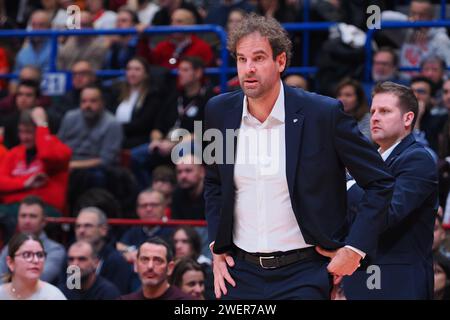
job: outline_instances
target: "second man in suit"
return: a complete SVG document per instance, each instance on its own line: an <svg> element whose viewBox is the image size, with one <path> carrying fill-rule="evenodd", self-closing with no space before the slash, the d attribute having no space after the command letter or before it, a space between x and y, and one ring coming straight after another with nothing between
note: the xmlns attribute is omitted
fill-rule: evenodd
<svg viewBox="0 0 450 320"><path fill-rule="evenodd" d="M378 243L377 255L366 259L359 270L350 277L344 279L344 291L348 299L433 299L433 272L432 249L434 225L438 204L437 168L431 154L416 141L412 133L418 112L418 102L410 88L390 82L384 82L374 88L371 110L371 131L373 140L380 146L379 152L396 180L393 196ZM356 185L349 189L349 197L357 203L364 192Z"/></svg>

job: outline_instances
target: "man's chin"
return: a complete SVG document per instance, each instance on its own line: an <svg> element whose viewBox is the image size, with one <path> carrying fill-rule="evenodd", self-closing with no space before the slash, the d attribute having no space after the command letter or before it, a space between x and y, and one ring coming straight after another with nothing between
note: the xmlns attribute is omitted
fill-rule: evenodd
<svg viewBox="0 0 450 320"><path fill-rule="evenodd" d="M245 88L245 86L243 90L246 96L253 99L258 98L260 95L260 90L259 90L255 88Z"/></svg>
<svg viewBox="0 0 450 320"><path fill-rule="evenodd" d="M184 191L190 191L196 188L195 187L195 186L190 185L186 184L183 185L182 183L180 186L179 184L179 188Z"/></svg>
<svg viewBox="0 0 450 320"><path fill-rule="evenodd" d="M379 144L380 144L380 141L381 143L383 139L382 139L383 137L381 135L377 134L371 133L371 138L374 143Z"/></svg>

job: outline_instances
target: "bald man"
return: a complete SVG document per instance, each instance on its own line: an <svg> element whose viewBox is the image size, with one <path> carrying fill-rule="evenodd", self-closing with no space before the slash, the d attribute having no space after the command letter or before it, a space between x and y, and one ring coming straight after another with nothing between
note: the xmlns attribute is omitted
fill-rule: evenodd
<svg viewBox="0 0 450 320"><path fill-rule="evenodd" d="M24 66L28 65L34 65L42 71L48 71L50 66L51 43L51 39L47 37L31 37L18 53L16 57L16 61L14 69L14 73L19 73ZM50 16L43 10L37 10L30 16L29 24L32 30L50 30L51 22Z"/></svg>

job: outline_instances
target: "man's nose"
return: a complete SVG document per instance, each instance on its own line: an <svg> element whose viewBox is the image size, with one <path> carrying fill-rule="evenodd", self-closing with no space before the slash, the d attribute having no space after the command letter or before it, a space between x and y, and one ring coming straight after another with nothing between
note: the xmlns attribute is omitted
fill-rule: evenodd
<svg viewBox="0 0 450 320"><path fill-rule="evenodd" d="M371 113L370 122L373 123L378 122L379 120L378 114L377 113L373 113L372 115Z"/></svg>
<svg viewBox="0 0 450 320"><path fill-rule="evenodd" d="M256 69L254 62L249 60L248 62L247 60L247 64L246 67L248 72L253 73L257 70Z"/></svg>

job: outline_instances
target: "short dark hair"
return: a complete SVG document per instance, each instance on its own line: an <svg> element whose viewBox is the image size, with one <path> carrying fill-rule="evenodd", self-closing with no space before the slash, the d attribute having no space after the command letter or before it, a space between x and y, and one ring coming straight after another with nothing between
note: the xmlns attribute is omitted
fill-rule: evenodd
<svg viewBox="0 0 450 320"><path fill-rule="evenodd" d="M28 195L20 201L19 205L26 205L30 206L32 205L36 205L40 206L45 216L45 208L46 204L44 202L40 197L33 195Z"/></svg>
<svg viewBox="0 0 450 320"><path fill-rule="evenodd" d="M176 287L181 288L182 284L183 275L187 272L192 270L197 271L199 271L203 273L204 277L206 277L205 272L199 263L190 258L183 258L178 261L175 266L173 270L172 274L169 279L169 283L176 286Z"/></svg>
<svg viewBox="0 0 450 320"><path fill-rule="evenodd" d="M137 202L139 202L139 199L142 194L156 194L159 196L161 203L161 205L166 205L166 198L164 194L160 191L152 188L147 188L149 189L145 189L139 193L137 198Z"/></svg>
<svg viewBox="0 0 450 320"><path fill-rule="evenodd" d="M84 244L85 244L89 246L91 250L91 256L93 259L97 259L99 258L97 250L96 250L91 242L84 240L79 240L73 243L69 246L69 251L71 247L80 246Z"/></svg>
<svg viewBox="0 0 450 320"><path fill-rule="evenodd" d="M137 258L139 258L141 249L144 244L152 244L164 246L166 249L166 258L167 262L169 262L173 260L173 256L174 256L172 247L164 240L162 238L155 236L148 239L139 246L137 253Z"/></svg>
<svg viewBox="0 0 450 320"><path fill-rule="evenodd" d="M403 85L398 84L388 81L378 83L373 90L372 95L372 99L376 94L387 93L392 94L398 98L398 106L404 113L409 112L413 112L414 116L411 126L411 131L413 130L415 123L417 119L418 111L418 102L411 88Z"/></svg>
<svg viewBox="0 0 450 320"><path fill-rule="evenodd" d="M201 58L196 56L185 56L181 58L180 59L180 63L182 62L186 62L190 63L193 69L197 70L202 69L202 71L205 67L205 64Z"/></svg>
<svg viewBox="0 0 450 320"><path fill-rule="evenodd" d="M176 180L176 175L174 170L170 167L166 165L162 165L155 168L152 173L152 181L155 182L159 181L168 182L172 184L172 185L176 185L177 181Z"/></svg>
<svg viewBox="0 0 450 320"><path fill-rule="evenodd" d="M35 96L36 98L40 96L40 86L39 82L31 79L21 79L18 84L17 88L20 88L18 87L23 86L31 88L34 90Z"/></svg>
<svg viewBox="0 0 450 320"><path fill-rule="evenodd" d="M436 87L432 80L424 76L417 76L413 78L412 78L410 82L410 86L412 86L412 84L419 82L423 82L427 83L430 87L430 92L431 96L434 96L436 91Z"/></svg>
<svg viewBox="0 0 450 320"><path fill-rule="evenodd" d="M245 16L242 22L241 21L235 30L231 30L228 36L228 43L227 48L235 58L236 56L236 47L238 42L244 37L256 32L260 34L263 37L267 38L273 51L273 60L279 55L284 52L286 53L286 68L289 66L292 55L292 43L287 32L276 19L270 17L260 16L254 13L250 13Z"/></svg>

